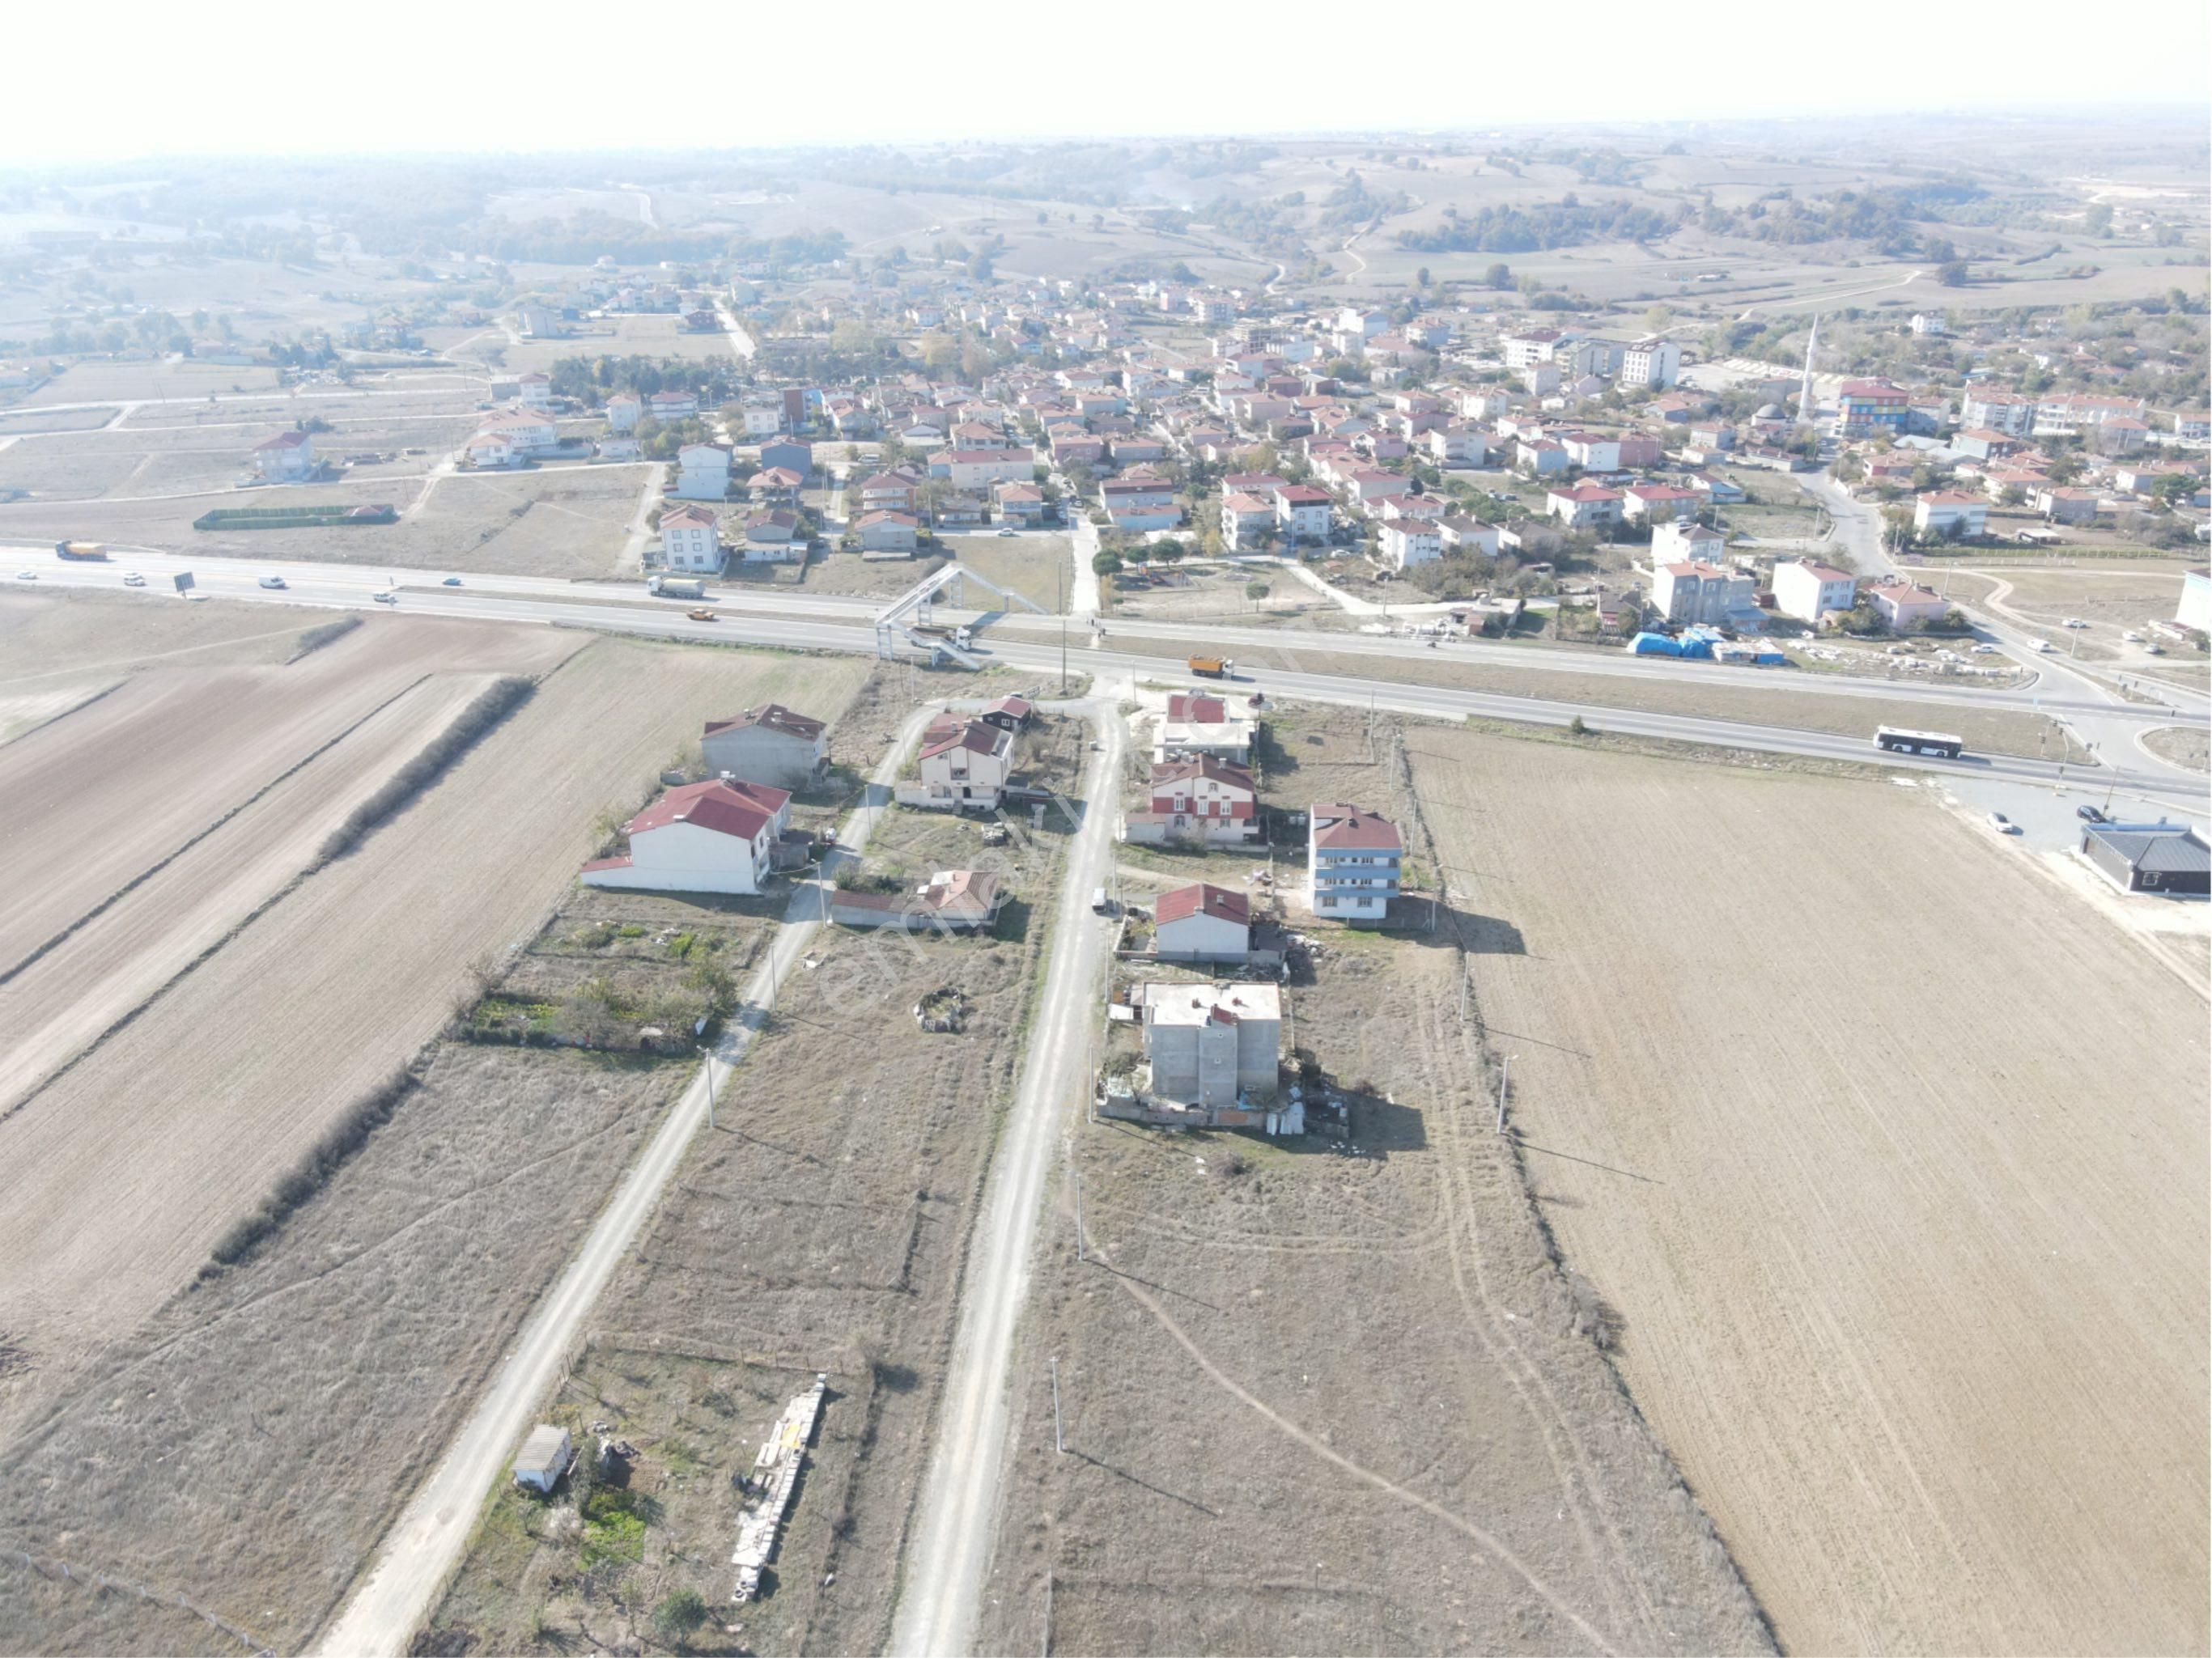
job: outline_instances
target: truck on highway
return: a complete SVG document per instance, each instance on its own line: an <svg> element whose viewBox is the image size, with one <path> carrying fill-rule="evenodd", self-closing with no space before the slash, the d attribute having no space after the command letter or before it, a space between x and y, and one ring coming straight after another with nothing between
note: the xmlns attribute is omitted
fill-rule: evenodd
<svg viewBox="0 0 2212 1658"><path fill-rule="evenodd" d="M656 596L696 600L705 597L705 583L702 579L656 575L648 581L648 591Z"/></svg>
<svg viewBox="0 0 2212 1658"><path fill-rule="evenodd" d="M1229 677L1233 664L1223 658L1208 656L1193 656L1188 659L1187 665L1189 672L1197 677L1224 678Z"/></svg>
<svg viewBox="0 0 2212 1658"><path fill-rule="evenodd" d="M55 550L58 557L66 561L101 562L107 560L108 551L103 544L87 541L65 540L57 544Z"/></svg>

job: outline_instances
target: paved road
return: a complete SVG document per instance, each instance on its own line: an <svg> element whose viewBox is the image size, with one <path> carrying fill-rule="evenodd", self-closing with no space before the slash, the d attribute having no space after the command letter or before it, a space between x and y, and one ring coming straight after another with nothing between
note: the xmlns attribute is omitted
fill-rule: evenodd
<svg viewBox="0 0 2212 1658"><path fill-rule="evenodd" d="M872 602L827 596L751 613L717 601L720 621L693 623L684 616L684 601L586 598L593 586L537 578L471 578L467 587L406 589L398 607L404 612L491 621L556 623L641 635L873 654ZM1349 675L1239 667L1237 688L1321 702L1376 707L1447 718L1475 716L1560 726L1578 716L1600 729L1783 754L1868 760L1870 740L1743 721L1656 714L1539 696L1417 686ZM202 589L223 598L356 610L369 609L387 574L355 567L191 560ZM2193 814L2203 815L2206 780L2135 750L2124 734L2145 724L2173 723L2173 715L2138 705L2085 703L2075 719L2106 720L2121 735L2100 748L2125 783ZM981 648L989 659L1029 671L1055 672L1060 660L1055 621L1028 638L1012 618L995 625ZM1073 662L1083 671L1127 678L1181 678L1181 658L1172 653L1120 649L1109 640L1074 652ZM58 585L117 586L124 565L63 565L47 547L39 556L0 549L0 580L25 567ZM1902 768L1954 769L1960 764L2024 781L2057 782L2081 776L2081 767L1991 756L1951 763L1886 755L1881 763ZM1975 693L1902 683L1881 689L1894 697L1938 701L1954 696L1994 699L1982 706L2021 706L2021 693ZM1387 656L1402 654L1405 642L1344 634L1326 636L1328 650ZM258 577L282 569L291 585L279 592L258 588ZM1826 676L1790 680L1790 689L1853 683ZM1600 657L1593 659L1626 671L1633 659ZM144 562L149 580L167 585L150 558ZM1294 645L1300 635L1277 635L1273 642ZM1542 653L1512 657L1527 667Z"/></svg>
<svg viewBox="0 0 2212 1658"><path fill-rule="evenodd" d="M1089 912L1090 895L1106 883L1114 845L1110 834L1127 729L1112 704L1081 703L1105 748L1091 757L1084 822L1069 850L1049 963L1017 1093L992 1166L964 1278L955 1343L933 1455L895 1606L891 1650L902 1658L955 1658L971 1652L981 1588L993 1547L1000 1472L1006 1448L1016 1325L1029 1285L1033 1252L1061 1116L1087 1086L1109 929Z"/></svg>
<svg viewBox="0 0 2212 1658"><path fill-rule="evenodd" d="M388 1533L368 1576L319 1644L325 1658L402 1654L458 1567L478 1515L545 1399L557 1382L585 1320L646 1223L696 1132L708 1121L710 1095L719 1098L774 1002L775 987L787 981L819 926L826 888L816 881L797 886L764 963L747 987L740 1014L623 1180L566 1271L530 1316L507 1358L428 1479ZM901 767L927 722L926 710L915 714L872 778L868 800L840 830L840 856L858 857L876 825Z"/></svg>

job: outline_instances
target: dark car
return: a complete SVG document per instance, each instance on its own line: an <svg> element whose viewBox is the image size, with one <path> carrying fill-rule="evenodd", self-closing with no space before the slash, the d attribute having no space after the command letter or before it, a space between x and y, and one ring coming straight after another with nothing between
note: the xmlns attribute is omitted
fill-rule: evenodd
<svg viewBox="0 0 2212 1658"><path fill-rule="evenodd" d="M2076 807L2076 817L2091 823L2102 823L2107 821L2106 814L2096 806L2084 804Z"/></svg>

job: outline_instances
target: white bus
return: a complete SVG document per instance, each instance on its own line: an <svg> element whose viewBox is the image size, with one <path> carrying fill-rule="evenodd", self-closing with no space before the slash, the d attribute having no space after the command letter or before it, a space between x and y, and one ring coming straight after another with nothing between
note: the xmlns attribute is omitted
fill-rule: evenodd
<svg viewBox="0 0 2212 1658"><path fill-rule="evenodd" d="M1963 749L1963 739L1954 735L1883 726L1878 727L1874 738L1875 746L1887 751L1950 759L1960 758Z"/></svg>

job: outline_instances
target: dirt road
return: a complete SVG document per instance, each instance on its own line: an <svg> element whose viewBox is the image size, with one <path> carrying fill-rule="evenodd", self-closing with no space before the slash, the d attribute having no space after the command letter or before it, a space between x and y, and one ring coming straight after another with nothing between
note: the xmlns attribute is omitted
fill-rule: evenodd
<svg viewBox="0 0 2212 1658"><path fill-rule="evenodd" d="M365 1581L325 1634L319 1649L329 1658L403 1652L460 1561L484 1500L560 1375L584 1321L652 1213L661 1193L774 1004L775 988L794 971L818 925L824 889L811 882L795 890L782 927L744 993L744 1009L615 1193L570 1265L519 1335L514 1347L431 1475L397 1521ZM853 814L838 837L848 858L860 856L889 797L889 789L927 721L927 710L915 715L874 774L868 804Z"/></svg>
<svg viewBox="0 0 2212 1658"><path fill-rule="evenodd" d="M2203 1004L2135 939L2028 867L2022 853L1915 787L1765 774L1429 731L1410 738L1418 787L1457 895L1513 930L1510 946L1475 957L1475 986L1494 1047L1511 1056L1515 1121L1565 1258L1622 1316L1621 1364L1638 1404L1713 1517L1790 1650L2203 1652L2207 1638L2206 1032Z"/></svg>
<svg viewBox="0 0 2212 1658"><path fill-rule="evenodd" d="M893 1627L892 1650L901 1655L963 1655L973 1650L981 1583L991 1554L1008 1421L1008 1391L1017 1324L1029 1286L1036 1232L1061 1113L1086 1085L1108 935L1088 909L1092 891L1104 882L1112 859L1113 780L1121 774L1125 724L1110 706L1090 710L1106 748L1092 758L1084 825L1070 851L1048 973L1018 1092L994 1160L970 1254L935 1450L911 1535Z"/></svg>

